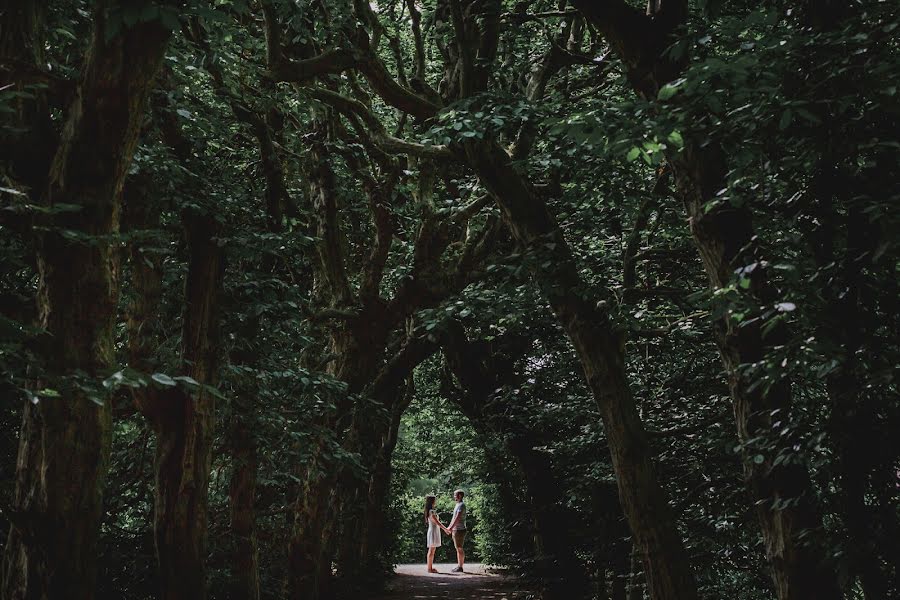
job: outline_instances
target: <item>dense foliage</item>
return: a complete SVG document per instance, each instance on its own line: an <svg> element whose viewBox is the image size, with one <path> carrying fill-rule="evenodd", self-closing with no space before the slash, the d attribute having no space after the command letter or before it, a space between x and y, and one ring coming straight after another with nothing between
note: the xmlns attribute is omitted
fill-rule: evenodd
<svg viewBox="0 0 900 600"><path fill-rule="evenodd" d="M0 1L0 393L2 598L282 598L323 600L378 590L394 564L425 561L423 497L435 492L442 521L449 522L454 488L468 491L468 559L506 567L533 581L545 599L882 600L900 595L900 403L898 399L898 201L900 197L900 69L897 6L883 1L767 2L584 0L128 0ZM456 561L448 538L437 560Z"/></svg>

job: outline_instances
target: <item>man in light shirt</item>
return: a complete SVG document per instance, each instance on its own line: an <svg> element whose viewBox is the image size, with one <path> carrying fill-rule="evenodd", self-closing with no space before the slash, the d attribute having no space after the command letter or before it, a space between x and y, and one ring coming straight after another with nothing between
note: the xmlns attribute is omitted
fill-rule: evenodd
<svg viewBox="0 0 900 600"><path fill-rule="evenodd" d="M452 572L464 573L464 561L465 557L464 542L466 535L466 506L463 500L465 494L463 490L455 490L454 497L456 504L450 524L445 530L451 535L456 549L458 565Z"/></svg>

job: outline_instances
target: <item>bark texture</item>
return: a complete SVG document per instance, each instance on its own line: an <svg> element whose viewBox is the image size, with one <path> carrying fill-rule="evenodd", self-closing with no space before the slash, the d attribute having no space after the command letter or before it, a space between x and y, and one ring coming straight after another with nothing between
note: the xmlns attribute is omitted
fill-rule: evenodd
<svg viewBox="0 0 900 600"><path fill-rule="evenodd" d="M222 225L211 215L194 206L182 211L181 220L188 261L183 293L180 370L178 385L164 379L132 391L135 406L150 423L156 438L155 461L154 538L161 598L205 598L206 576L205 571L208 485L215 414L215 397L208 390L217 384L220 355L219 320L225 261L222 246L218 237ZM161 227L162 203L152 173L140 172L129 179L125 194L127 227L136 237L130 247L132 296L127 313L129 366L147 375L157 373L160 361L154 352L164 335L160 312L164 275L161 254L143 242ZM183 164L190 165L193 158L191 141L185 137L171 107L154 102L154 121L164 141Z"/></svg>
<svg viewBox="0 0 900 600"><path fill-rule="evenodd" d="M697 598L696 588L665 492L659 483L650 446L627 381L624 362L624 340L603 312L586 296L588 292L577 270L577 266L559 227L530 185L512 166L509 155L494 142L468 144L465 148L468 162L499 205L505 222L524 251L540 256L552 269L534 268L533 276L573 344L603 419L618 483L621 502L648 574L648 587L654 600Z"/></svg>
<svg viewBox="0 0 900 600"><path fill-rule="evenodd" d="M779 454L790 452L790 440L778 439L775 423L789 421L792 402L790 380L781 380L770 386L754 386L745 366L762 362L776 347L785 343L788 335L785 325L777 324L764 336L762 323L742 324L725 317L715 327L717 345L727 373L739 439L744 444L742 452L746 479L753 496L777 595L782 600L816 597L825 599L841 597L834 566L826 560L821 537L823 525L809 473L804 463L775 461ZM778 300L757 250L751 214L744 208L721 206L705 211L706 204L725 183L724 166L719 158L689 147L683 156L672 160L678 188L690 218L691 230L712 287L718 289L731 285L738 270L751 279L750 294L760 305L771 306ZM774 440L774 447L755 448L753 440Z"/></svg>
<svg viewBox="0 0 900 600"><path fill-rule="evenodd" d="M20 599L91 598L94 593L98 533L102 512L102 499L111 441L111 408L105 392L85 393L72 379L76 374L97 384L112 365L115 312L118 296L118 253L111 243L111 236L118 232L120 199L123 182L137 143L147 98L170 34L158 23L145 23L107 35L107 3L101 1L94 11L94 30L74 99L68 108L66 120L44 187L37 194L43 205L69 204L79 207L75 212L57 214L36 240L39 287L38 299L41 327L46 331L45 372L37 387L58 389L61 397L28 404L24 412L13 504L15 518L3 559L3 597ZM64 236L61 230L76 232L76 236Z"/></svg>
<svg viewBox="0 0 900 600"><path fill-rule="evenodd" d="M381 282L394 234L393 216L390 209L399 166L376 150L369 154L378 168L367 177L365 164L350 154L343 156L353 168L358 166L373 218L372 248L362 270L357 290L350 284L344 256L347 245L338 208L337 182L330 164L330 137L342 131L333 115L319 113L310 174L310 199L315 218L317 249L315 295L327 324L326 371L346 386L346 392L337 396L335 413L321 416L316 425L325 431L300 479L306 481L295 505L289 554L288 595L293 598L322 598L335 557L340 586L360 586L365 569L379 552L374 546L381 526L376 520L369 524L365 510L384 503L384 480L395 441L405 377L396 373L410 373L422 354L401 343L410 336L400 328L420 309L431 307L465 287L471 272L489 252L494 229L474 230L465 238L465 250L455 265L441 264L453 234L465 229L465 219L443 219L430 200L433 186L432 165L423 162L417 201L421 208L422 222L416 234L412 269L389 299L381 296ZM333 444L362 457L362 469L336 468ZM370 550L361 556L358 539Z"/></svg>
<svg viewBox="0 0 900 600"><path fill-rule="evenodd" d="M232 559L232 576L229 588L230 598L254 600L260 597L259 558L256 517L256 501L258 454L255 430L258 422L256 416L257 405L256 390L248 386L239 390L232 403L232 420L229 433L233 464L229 488L230 525L235 542ZM247 103L232 92L217 57L199 22L193 22L190 32L191 41L206 54L205 63L217 94L229 105L236 120L249 128L256 140L265 184L264 206L266 215L266 228L269 233L281 233L283 226L283 219L288 209L293 207L285 182L283 165L276 147L284 142L280 137L283 132L284 117L275 106L264 111ZM243 327L231 357L233 363L249 366L255 365L261 323L259 317L251 317ZM267 25L267 64L274 65L280 55L280 43L275 11L271 3L263 2L262 8ZM276 268L274 256L264 256L261 262L261 270L270 271ZM263 81L261 85L269 91L273 89L272 81Z"/></svg>
<svg viewBox="0 0 900 600"><path fill-rule="evenodd" d="M257 600L260 595L259 564L259 553L256 522L256 500L258 457L253 418L256 404L253 390L243 390L241 397L233 399L234 422L230 436L232 448L233 465L229 488L230 527L236 544L232 566L233 573L229 596L234 599Z"/></svg>
<svg viewBox="0 0 900 600"><path fill-rule="evenodd" d="M154 532L159 564L160 598L169 600L206 598L206 548L208 488L215 417L215 397L206 386L216 386L220 361L219 336L220 299L224 269L223 251L218 239L220 225L212 216L189 209L182 214L189 256L182 335L182 356L184 372L202 386L195 390L182 386L166 390L153 405L144 408L157 434L156 463L156 483Z"/></svg>
<svg viewBox="0 0 900 600"><path fill-rule="evenodd" d="M384 549L385 519L391 473L391 458L397 443L401 416L415 396L411 378L414 369L437 350L436 345L422 331L411 333L405 344L383 367L365 392L372 402L363 403L357 410L351 432L353 450L358 453L366 471L364 477L352 477L342 491L349 499L342 508L341 516L342 534L338 549L338 567L345 584L349 582L353 588L362 589L367 579L375 583L385 569Z"/></svg>
<svg viewBox="0 0 900 600"><path fill-rule="evenodd" d="M841 598L834 566L827 561L821 543L816 541L822 530L822 517L807 468L800 463L774 464L777 456L791 447L783 439L774 439L775 448L761 455L753 446L752 440L773 439L773 426L776 421L788 422L792 400L789 381L783 380L769 387L754 387L743 366L757 363L788 337L784 325L778 325L764 337L761 322L739 325L726 317L716 325L716 340L728 377L739 439L744 445L743 455L747 482L753 494L778 599ZM675 176L676 186L690 220L691 232L713 289L729 286L739 270L751 280L750 295L757 304L770 306L778 299L766 273L749 209L721 203L707 206L727 184L727 166L717 143L701 147L687 137L685 148L679 153L670 152L667 158ZM654 103L661 88L679 75L685 65L664 52L687 17L687 3L682 0L650 3L647 15L621 1L600 4L577 0L572 3L600 30L625 64L634 92Z"/></svg>

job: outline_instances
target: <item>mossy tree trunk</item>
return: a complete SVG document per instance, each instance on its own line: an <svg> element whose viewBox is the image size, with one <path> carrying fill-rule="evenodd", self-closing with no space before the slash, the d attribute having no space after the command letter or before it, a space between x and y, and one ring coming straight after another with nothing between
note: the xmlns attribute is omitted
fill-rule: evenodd
<svg viewBox="0 0 900 600"><path fill-rule="evenodd" d="M835 566L826 558L821 538L823 522L808 469L801 463L775 460L780 454L790 452L792 441L775 434L775 422L789 423L792 403L791 381L783 379L770 386L756 386L744 366L759 364L789 337L783 322L775 324L765 336L763 319L739 324L726 315L715 326L715 338L728 378L747 482L753 497L778 599L783 600L810 598L836 599L841 597ZM779 300L765 267L765 261L749 207L726 204L709 205L719 191L727 187L727 158L715 140L694 141L688 130L684 149L666 154L675 175L676 188L689 219L691 233L713 290L728 288L740 272L749 282L748 299L757 306L772 307ZM618 0L602 4L576 0L572 2L601 33L623 62L635 93L655 105L660 113L667 109L657 101L660 88L682 75L686 61L667 52L688 17L688 3L682 0L649 3L647 13ZM765 439L765 452L755 445ZM651 591L653 574L647 570Z"/></svg>
<svg viewBox="0 0 900 600"><path fill-rule="evenodd" d="M588 297L576 263L558 225L525 178L513 166L510 156L493 142L474 142L466 145L468 162L500 207L504 220L523 251L532 252L552 268L533 267L533 276L572 343L602 417L619 488L621 503L648 575L648 586L654 600L683 600L697 597L696 587L666 494L659 482L651 448L626 377L624 358L624 338L614 328L608 316Z"/></svg>
<svg viewBox="0 0 900 600"><path fill-rule="evenodd" d="M202 386L193 390L183 385L171 388L157 398L156 405L144 407L157 434L155 514L155 539L159 564L160 596L163 600L201 599L206 597L206 548L208 492L215 418L215 397L208 389L217 384L220 361L219 311L224 267L223 249L219 239L220 225L213 216L199 213L196 209L186 209L182 214L189 256L182 335L182 358L184 372Z"/></svg>
<svg viewBox="0 0 900 600"><path fill-rule="evenodd" d="M98 2L94 11L94 29L77 87L46 178L46 185L33 192L46 208L67 203L78 210L55 214L36 235L40 326L46 331L44 372L37 383L38 389L54 388L60 396L27 403L24 411L13 505L14 519L3 561L3 597L20 599L91 598L94 594L97 548L104 486L111 444L111 406L99 382L113 365L115 316L118 297L118 250L111 241L119 230L119 211L123 182L137 144L147 98L170 34L159 22L145 22L129 28L107 22L111 2Z"/></svg>

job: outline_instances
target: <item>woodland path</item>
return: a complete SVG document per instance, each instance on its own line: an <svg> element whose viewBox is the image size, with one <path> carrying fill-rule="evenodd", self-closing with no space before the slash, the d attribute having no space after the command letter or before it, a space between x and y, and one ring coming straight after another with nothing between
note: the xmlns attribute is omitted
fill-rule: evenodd
<svg viewBox="0 0 900 600"><path fill-rule="evenodd" d="M434 565L440 574L426 574L424 564L398 565L395 570L396 576L390 581L387 592L373 600L434 600L443 599L466 600L524 600L535 597L515 578L486 572L483 566L479 564L466 565L466 573L461 574L449 572L457 565L451 564Z"/></svg>

